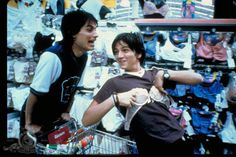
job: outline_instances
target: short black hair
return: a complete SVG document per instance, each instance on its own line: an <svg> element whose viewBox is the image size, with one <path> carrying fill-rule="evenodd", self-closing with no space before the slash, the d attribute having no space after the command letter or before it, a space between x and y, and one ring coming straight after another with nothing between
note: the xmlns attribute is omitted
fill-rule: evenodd
<svg viewBox="0 0 236 157"><path fill-rule="evenodd" d="M63 16L61 24L61 32L63 37L62 42L64 45L70 47L73 43L73 36L79 32L81 28L85 25L87 21L89 22L93 22L97 24L98 21L97 20L93 15L85 11L77 9L69 12Z"/></svg>
<svg viewBox="0 0 236 157"><path fill-rule="evenodd" d="M122 41L126 43L129 47L131 50L136 52L136 54L140 54L142 55L140 59L140 64L143 64L144 63L145 55L145 50L144 43L142 35L138 32L129 32L131 33L125 32L127 33L122 33L117 35L112 44L112 50L114 55L115 49L115 47L118 42Z"/></svg>

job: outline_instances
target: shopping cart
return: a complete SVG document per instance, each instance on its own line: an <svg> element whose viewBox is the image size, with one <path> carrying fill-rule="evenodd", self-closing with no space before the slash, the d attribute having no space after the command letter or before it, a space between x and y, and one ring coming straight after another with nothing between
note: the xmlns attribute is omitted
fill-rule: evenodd
<svg viewBox="0 0 236 157"><path fill-rule="evenodd" d="M80 134L77 136L80 136L80 140L82 136L82 140L78 141L80 142L78 143L83 142L83 139L90 137L92 137L92 139L86 146L86 142L83 148L83 146L82 146L80 151L77 152L77 154L138 154L136 143L134 141L124 138L108 133L98 130L96 130L96 126L93 127L91 127Z"/></svg>
<svg viewBox="0 0 236 157"><path fill-rule="evenodd" d="M60 120L56 121L49 125L45 126L42 129L42 133L32 134L28 132L27 133L28 136L34 141L35 145L35 150L36 154L71 154L75 153L75 144L76 138L75 140L76 135L83 131L83 128L79 125L78 124L75 119L72 118L70 121L66 121Z"/></svg>
<svg viewBox="0 0 236 157"><path fill-rule="evenodd" d="M112 134L101 131L96 129L98 125L94 125L89 127L82 127L76 123L77 122L73 119L61 125L54 128L53 131L47 132L46 135L41 135L41 139L37 137L35 141L35 146L36 154L51 155L51 154L55 155L72 154L130 154L138 154L137 148L135 142L127 138L123 138ZM69 133L70 136L68 136L68 131ZM33 136L29 134L29 136ZM47 138L47 140L44 139Z"/></svg>

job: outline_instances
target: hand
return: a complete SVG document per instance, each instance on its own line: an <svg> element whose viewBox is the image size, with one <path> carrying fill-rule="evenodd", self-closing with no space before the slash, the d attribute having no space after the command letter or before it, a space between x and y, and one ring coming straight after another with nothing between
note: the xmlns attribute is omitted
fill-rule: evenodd
<svg viewBox="0 0 236 157"><path fill-rule="evenodd" d="M149 96L153 99L156 100L160 100L163 96L164 94L159 91L155 86L152 86L149 92Z"/></svg>
<svg viewBox="0 0 236 157"><path fill-rule="evenodd" d="M62 113L61 116L62 119L66 121L69 121L71 118L69 113Z"/></svg>
<svg viewBox="0 0 236 157"><path fill-rule="evenodd" d="M31 134L35 134L41 131L42 126L34 124L26 124L25 127L25 129L31 133Z"/></svg>
<svg viewBox="0 0 236 157"><path fill-rule="evenodd" d="M134 104L137 105L142 105L146 104L148 99L149 99L149 94L147 90L148 89L140 88L136 88L131 90L135 91L135 100Z"/></svg>
<svg viewBox="0 0 236 157"><path fill-rule="evenodd" d="M168 93L164 90L163 86L164 82L163 74L163 70L159 71L158 72L156 75L154 82L153 82L155 87L160 91L158 92L162 92L161 93L166 95Z"/></svg>
<svg viewBox="0 0 236 157"><path fill-rule="evenodd" d="M118 93L118 96L119 102L121 106L130 107L135 103L138 101L136 99L138 95L148 95L148 91L146 89L140 88L135 88L131 90L126 92L120 93Z"/></svg>

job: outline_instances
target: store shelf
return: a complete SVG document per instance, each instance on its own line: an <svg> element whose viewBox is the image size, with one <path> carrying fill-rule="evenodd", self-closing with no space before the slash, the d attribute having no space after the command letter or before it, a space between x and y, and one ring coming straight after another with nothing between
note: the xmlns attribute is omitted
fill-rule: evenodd
<svg viewBox="0 0 236 157"><path fill-rule="evenodd" d="M8 108L7 111L7 119L10 120L15 118L19 118L20 116L20 111L15 110L11 108Z"/></svg>
<svg viewBox="0 0 236 157"><path fill-rule="evenodd" d="M236 32L236 19L136 19L134 22L141 31L155 31L166 30L171 31L169 30L182 31L204 31L223 32Z"/></svg>

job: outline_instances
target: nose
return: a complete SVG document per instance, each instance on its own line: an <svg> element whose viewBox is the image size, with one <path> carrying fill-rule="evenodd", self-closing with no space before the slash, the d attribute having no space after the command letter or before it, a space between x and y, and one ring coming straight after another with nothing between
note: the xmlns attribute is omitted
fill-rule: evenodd
<svg viewBox="0 0 236 157"><path fill-rule="evenodd" d="M96 39L98 36L98 34L96 30L94 30L93 35Z"/></svg>
<svg viewBox="0 0 236 157"><path fill-rule="evenodd" d="M117 59L118 58L122 58L123 56L123 55L122 51L118 51L116 54Z"/></svg>

